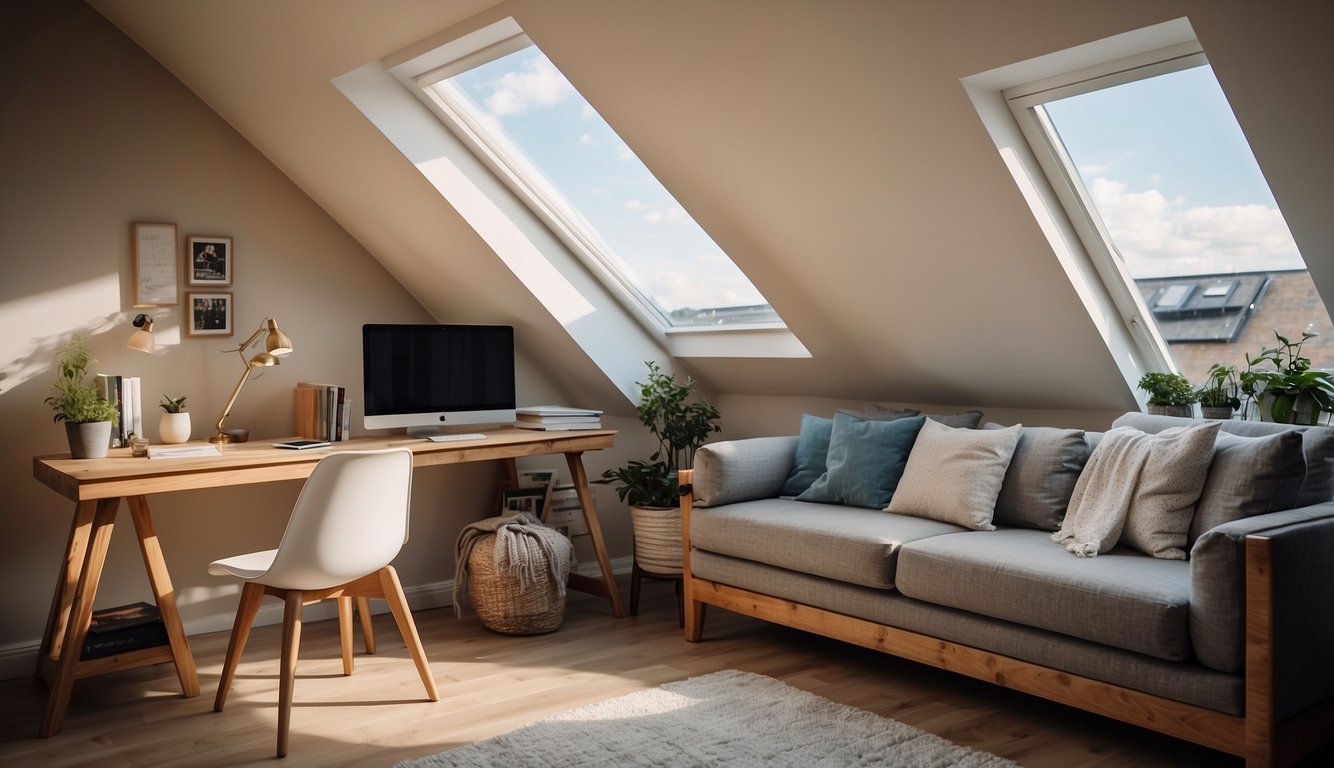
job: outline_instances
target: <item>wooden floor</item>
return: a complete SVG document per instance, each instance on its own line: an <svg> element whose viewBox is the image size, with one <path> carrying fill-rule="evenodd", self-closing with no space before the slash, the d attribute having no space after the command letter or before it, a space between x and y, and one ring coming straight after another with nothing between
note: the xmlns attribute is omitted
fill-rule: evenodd
<svg viewBox="0 0 1334 768"><path fill-rule="evenodd" d="M449 609L419 612L416 617L442 698L428 703L419 679L388 615L376 616L378 654L358 655L355 675L342 677L334 621L306 624L296 687L289 755L279 763L274 757L279 627L255 629L224 712L213 713L212 701L226 644L226 632L191 637L203 694L183 699L171 666L161 665L77 681L63 731L50 739L34 738L46 695L30 678L0 682L0 766L215 766L282 765L286 767L389 766L402 759L428 755L507 731L555 712L691 676L732 668L768 675L827 698L905 722L959 743L999 754L1032 768L1083 766L1239 766L1228 756L1023 695L862 649L711 609L702 644L682 640L670 582L647 582L638 618L614 619L605 601L572 592L561 631L536 637L501 636L482 628L475 618L455 619Z"/></svg>

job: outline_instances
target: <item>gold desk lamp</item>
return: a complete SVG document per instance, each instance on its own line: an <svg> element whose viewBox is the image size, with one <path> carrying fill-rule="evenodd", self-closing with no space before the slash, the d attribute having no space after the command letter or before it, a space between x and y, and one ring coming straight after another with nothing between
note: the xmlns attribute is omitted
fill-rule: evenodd
<svg viewBox="0 0 1334 768"><path fill-rule="evenodd" d="M277 365L281 362L278 358L293 352L293 346L289 337L280 330L276 320L267 317L261 327L237 348L224 350L224 353L237 352L245 365L245 369L216 424L217 434L208 440L212 444L224 444L232 442L232 436L223 431L224 422L237 399L244 385L248 381L252 369ZM261 335L267 333L265 343L266 351L257 353L247 360L245 350L257 341Z"/></svg>

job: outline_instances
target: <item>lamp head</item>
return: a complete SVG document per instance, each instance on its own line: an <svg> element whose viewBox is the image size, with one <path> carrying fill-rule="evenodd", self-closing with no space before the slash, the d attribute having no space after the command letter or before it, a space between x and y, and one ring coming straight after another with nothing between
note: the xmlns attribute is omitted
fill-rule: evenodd
<svg viewBox="0 0 1334 768"><path fill-rule="evenodd" d="M267 335L265 344L267 352L272 355L281 356L291 353L293 349L293 344L289 337L280 330L275 319L269 317L266 321Z"/></svg>
<svg viewBox="0 0 1334 768"><path fill-rule="evenodd" d="M153 319L144 313L139 313L132 322L133 326L140 329L134 332L127 343L127 347L150 354L156 351L155 339L153 335Z"/></svg>

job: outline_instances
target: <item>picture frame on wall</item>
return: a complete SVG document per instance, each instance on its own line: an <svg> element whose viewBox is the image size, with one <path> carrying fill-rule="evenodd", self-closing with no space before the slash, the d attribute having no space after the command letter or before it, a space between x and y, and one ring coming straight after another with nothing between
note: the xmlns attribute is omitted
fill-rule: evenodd
<svg viewBox="0 0 1334 768"><path fill-rule="evenodd" d="M187 283L191 286L230 286L233 282L233 241L231 237L211 236L191 236L187 238L186 261Z"/></svg>
<svg viewBox="0 0 1334 768"><path fill-rule="evenodd" d="M186 294L186 332L188 336L229 336L233 334L233 294L229 292L191 292Z"/></svg>
<svg viewBox="0 0 1334 768"><path fill-rule="evenodd" d="M179 301L177 268L178 260L176 224L143 222L132 222L131 227L134 296L133 306L140 307L177 305Z"/></svg>

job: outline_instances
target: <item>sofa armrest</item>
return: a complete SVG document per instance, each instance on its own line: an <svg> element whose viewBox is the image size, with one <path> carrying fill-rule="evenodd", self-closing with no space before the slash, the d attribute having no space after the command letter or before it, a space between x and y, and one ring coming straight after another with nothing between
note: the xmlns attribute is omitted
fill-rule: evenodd
<svg viewBox="0 0 1334 768"><path fill-rule="evenodd" d="M1334 660L1325 652L1304 654L1302 648L1334 648L1334 615L1326 608L1316 608L1334 604L1334 570L1330 563L1330 553L1334 551L1334 501L1251 517L1222 524L1202 535L1191 551L1190 633L1197 658L1207 666L1234 674L1244 671L1248 615L1246 546L1248 538L1267 538L1272 560L1270 576L1275 677L1275 709L1290 713L1309 705L1311 697L1322 698L1334 692ZM1302 667L1301 672L1288 668L1289 663Z"/></svg>
<svg viewBox="0 0 1334 768"><path fill-rule="evenodd" d="M713 506L755 499L777 497L794 465L798 436L752 438L714 443L700 447L695 454L692 490L693 504L699 506Z"/></svg>

